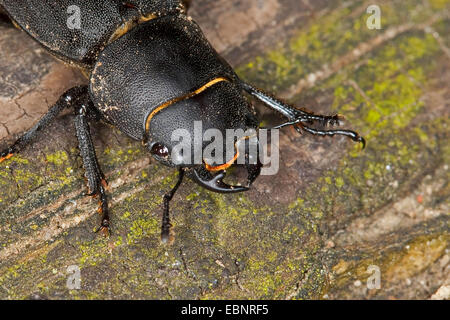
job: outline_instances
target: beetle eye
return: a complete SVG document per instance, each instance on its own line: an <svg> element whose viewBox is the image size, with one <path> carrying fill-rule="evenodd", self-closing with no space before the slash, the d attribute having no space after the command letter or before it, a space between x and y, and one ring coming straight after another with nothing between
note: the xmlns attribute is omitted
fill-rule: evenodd
<svg viewBox="0 0 450 320"><path fill-rule="evenodd" d="M166 157L169 155L169 151L167 147L159 143L154 143L150 151L151 153L160 157Z"/></svg>

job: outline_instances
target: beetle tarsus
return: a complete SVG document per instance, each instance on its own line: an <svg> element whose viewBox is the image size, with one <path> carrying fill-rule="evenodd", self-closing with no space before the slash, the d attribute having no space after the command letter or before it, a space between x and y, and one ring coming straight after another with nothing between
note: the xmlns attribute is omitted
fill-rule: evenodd
<svg viewBox="0 0 450 320"><path fill-rule="evenodd" d="M302 125L295 127L298 132L302 132L300 131L303 130L311 134L316 135L323 136L327 136L342 135L348 137L354 141L357 142L362 143L362 149L364 149L366 145L366 142L364 138L354 131L350 130L319 130L315 129Z"/></svg>
<svg viewBox="0 0 450 320"><path fill-rule="evenodd" d="M100 232L102 233L104 237L108 237L111 236L111 231L108 219L103 219L101 225L96 229L95 233L99 233Z"/></svg>
<svg viewBox="0 0 450 320"><path fill-rule="evenodd" d="M106 192L102 184L99 188L98 191L93 195L99 195L99 206L98 211L101 215L102 213L101 223L99 227L97 228L95 232L98 233L101 231L105 237L111 236L110 222L108 204Z"/></svg>
<svg viewBox="0 0 450 320"><path fill-rule="evenodd" d="M95 231L95 233L99 233L100 232L102 233L104 237L109 237L111 234L110 221L108 213L108 210L104 210L106 211L102 211L103 217L102 215L102 220L100 225Z"/></svg>

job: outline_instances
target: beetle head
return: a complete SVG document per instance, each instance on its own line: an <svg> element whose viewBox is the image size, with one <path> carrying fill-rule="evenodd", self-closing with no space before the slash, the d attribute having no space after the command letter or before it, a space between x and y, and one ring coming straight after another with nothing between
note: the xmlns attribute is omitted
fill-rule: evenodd
<svg viewBox="0 0 450 320"><path fill-rule="evenodd" d="M226 192L227 186L221 182L222 172L237 163L246 166L249 171L249 183L253 182L253 176L258 173L259 164L253 160L257 155L251 154L248 141L256 136L258 124L251 107L239 89L233 83L224 81L215 85L201 93L174 103L158 112L151 120L148 148L153 157L166 165L189 168L198 174L193 174L194 180L203 186L211 189L218 188L217 192ZM233 188L233 192L244 191L237 188ZM216 178L212 183L212 186L204 181L211 181Z"/></svg>

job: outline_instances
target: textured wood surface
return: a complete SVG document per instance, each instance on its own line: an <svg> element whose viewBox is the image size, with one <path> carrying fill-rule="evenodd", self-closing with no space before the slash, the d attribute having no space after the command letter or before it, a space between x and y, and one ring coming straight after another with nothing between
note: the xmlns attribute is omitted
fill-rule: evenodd
<svg viewBox="0 0 450 320"><path fill-rule="evenodd" d="M449 2L444 0L380 1L382 30L369 30L366 25L368 1L254 0L194 0L190 13L216 48L236 69L241 77L291 102L319 113L340 113L346 117L345 125L361 132L369 141L365 150L342 138L320 139L286 129L280 135L280 172L275 176L260 177L251 191L241 195L221 195L202 190L187 179L173 200L172 211L176 239L172 246L162 246L159 240L162 195L177 181L175 172L152 161L139 144L103 124L92 125L92 132L100 163L109 181L113 229L112 237L105 239L93 233L99 222L96 200L82 196L86 190L70 112L65 113L31 146L19 155L0 164L0 298L101 299L257 298L272 299L410 299L449 298L449 169L450 39ZM44 114L64 90L85 81L80 74L50 57L29 37L5 23L0 24L0 146L6 146ZM81 271L81 290L67 289L67 267L77 265ZM370 265L380 269L381 288L368 288ZM264 123L277 123L279 117L257 104L258 111Z"/></svg>

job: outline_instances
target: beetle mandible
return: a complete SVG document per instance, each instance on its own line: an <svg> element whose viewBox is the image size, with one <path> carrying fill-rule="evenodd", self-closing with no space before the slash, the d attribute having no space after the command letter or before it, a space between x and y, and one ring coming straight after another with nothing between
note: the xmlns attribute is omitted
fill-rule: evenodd
<svg viewBox="0 0 450 320"><path fill-rule="evenodd" d="M74 124L88 184L88 194L99 196L102 219L98 230L109 234L110 224L105 177L98 162L90 134L89 124L90 120L102 120L114 126L131 138L142 142L153 157L167 165L177 168L179 172L178 181L171 191L164 195L161 231L161 241L168 242L171 237L170 228L169 203L186 175L201 186L215 192L232 193L247 191L260 174L262 165L259 160L249 161L248 148L245 152L248 177L246 185L229 185L223 181L227 169L236 163L236 156L219 163L175 161L180 155L172 152L175 146L170 136L174 130L183 128L192 133L194 121L202 121L204 131L213 127L224 134L227 129L258 130L259 124L251 104L244 95L245 93L286 117L288 121L271 129L293 125L297 131L322 136L344 135L365 145L365 140L356 132L349 130L318 130L309 125L316 122L322 125L339 124L339 117L318 115L291 106L240 79L229 65L211 46L196 23L187 14L187 1L173 0L0 0L0 6L16 26L26 32L57 58L82 70L89 80L89 85L75 87L66 91L39 121L13 144L0 152L0 162L12 157L32 141L65 108L74 108ZM80 18L79 28L67 28L67 10L69 6L79 8Z"/></svg>

